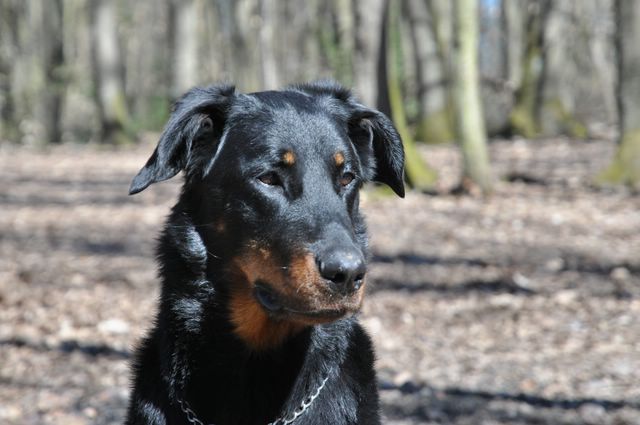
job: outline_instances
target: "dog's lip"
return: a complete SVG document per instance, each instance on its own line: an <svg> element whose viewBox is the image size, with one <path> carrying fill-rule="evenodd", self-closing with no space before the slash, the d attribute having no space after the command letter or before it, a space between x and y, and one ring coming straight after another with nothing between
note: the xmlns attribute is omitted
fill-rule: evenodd
<svg viewBox="0 0 640 425"><path fill-rule="evenodd" d="M288 308L283 308L287 313L292 314L297 316L301 316L309 319L326 320L335 320L343 317L349 313L348 309L344 308L340 309L333 309L311 310L300 310Z"/></svg>
<svg viewBox="0 0 640 425"><path fill-rule="evenodd" d="M336 320L343 317L353 311L347 307L338 308L314 309L307 310L293 307L284 303L279 295L274 290L264 283L260 282L255 285L254 295L256 299L261 306L270 313L275 314L282 314L288 316L296 316L314 321L318 321L322 322Z"/></svg>

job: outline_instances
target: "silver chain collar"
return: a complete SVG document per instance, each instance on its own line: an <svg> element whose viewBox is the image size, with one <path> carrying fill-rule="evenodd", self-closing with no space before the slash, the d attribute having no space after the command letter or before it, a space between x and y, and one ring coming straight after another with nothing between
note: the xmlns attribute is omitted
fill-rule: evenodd
<svg viewBox="0 0 640 425"><path fill-rule="evenodd" d="M300 405L289 415L285 414L267 425L289 425L294 423L299 417L305 413L319 395L329 378L328 374L323 380L321 384L314 393L304 399ZM177 398L180 408L187 418L188 422L192 425L205 425L197 416L195 412L191 408L188 402L181 399L182 398ZM215 424L207 424L211 425Z"/></svg>

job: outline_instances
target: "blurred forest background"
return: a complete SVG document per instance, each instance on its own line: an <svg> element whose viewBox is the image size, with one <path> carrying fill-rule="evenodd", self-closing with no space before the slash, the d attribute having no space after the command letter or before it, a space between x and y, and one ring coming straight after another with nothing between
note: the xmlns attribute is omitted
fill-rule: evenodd
<svg viewBox="0 0 640 425"><path fill-rule="evenodd" d="M271 90L290 83L330 77L354 89L361 100L393 117L409 147L408 181L419 187L432 186L434 177L415 157L412 140L428 143L445 143L457 140L465 146L464 123L471 116L471 139L467 170L487 162L483 148L473 148L484 143L485 135L535 137L564 135L581 139L612 136L613 124L622 123L621 115L639 109L634 100L625 103L619 92L637 100L638 53L632 48L638 44L638 3L628 0L586 0L582 1L520 0L444 1L428 0L310 1L274 0L144 0L133 2L113 0L3 0L0 12L0 139L21 144L48 144L74 142L128 143L143 131L159 131L166 120L171 102L192 86L219 81L233 81L241 91ZM619 165L636 171L610 170L605 179L632 183L638 180L638 147L626 149ZM470 174L487 190L486 177ZM626 90L615 92L624 83Z"/></svg>
<svg viewBox="0 0 640 425"><path fill-rule="evenodd" d="M332 78L353 89L363 102L390 115L402 136L407 154L407 180L415 189L403 200L366 189L362 200L372 238L368 292L361 320L375 341L382 410L386 424L525 425L640 425L640 0L0 0L0 424L122 424L129 392L129 371L132 349L154 318L158 288L153 242L180 188L176 178L133 197L126 196L129 182L148 157L169 114L171 103L192 86L228 81L244 92L277 88L301 81Z"/></svg>

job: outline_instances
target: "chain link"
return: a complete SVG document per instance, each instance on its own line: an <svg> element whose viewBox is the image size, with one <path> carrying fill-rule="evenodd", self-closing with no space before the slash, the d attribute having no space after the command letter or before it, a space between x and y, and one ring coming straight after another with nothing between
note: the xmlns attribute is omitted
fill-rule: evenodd
<svg viewBox="0 0 640 425"><path fill-rule="evenodd" d="M198 419L196 414L195 413L190 407L188 403L188 402L181 400L183 399L178 398L177 400L179 404L182 411L186 414L188 422L193 425L205 425L203 422Z"/></svg>
<svg viewBox="0 0 640 425"><path fill-rule="evenodd" d="M325 386L329 378L328 374L323 380L321 384L312 395L308 396L302 401L301 405L292 412L289 419L286 414L278 418L274 421L266 425L292 425L301 415L305 413L319 395L322 390ZM205 425L197 416L195 412L191 408L188 402L181 399L182 398L177 398L180 408L187 418L188 422L192 425ZM215 424L207 424L211 425Z"/></svg>

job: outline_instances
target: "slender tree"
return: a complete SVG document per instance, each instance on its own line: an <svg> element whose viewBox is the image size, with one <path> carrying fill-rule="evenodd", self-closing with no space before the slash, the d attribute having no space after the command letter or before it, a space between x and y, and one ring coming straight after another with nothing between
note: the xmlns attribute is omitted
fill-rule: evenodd
<svg viewBox="0 0 640 425"><path fill-rule="evenodd" d="M581 98L581 85L586 83L590 88L602 85L594 77L596 68L591 60L591 47L589 43L593 29L587 20L584 12L591 1L586 0L578 2L558 2L549 10L544 31L544 75L538 115L539 121L539 131L542 136L550 136L561 134L583 139L587 137L587 128L577 112Z"/></svg>
<svg viewBox="0 0 640 425"><path fill-rule="evenodd" d="M418 140L430 143L443 143L453 141L455 137L453 133L453 120L447 74L448 62L442 34L438 35L438 28L443 20L442 16L436 17L436 14L448 14L448 10L442 11L432 6L425 0L409 0L403 3L405 7L404 13L409 23L411 45L413 53L413 60L417 88L418 118L418 124L416 133Z"/></svg>
<svg viewBox="0 0 640 425"><path fill-rule="evenodd" d="M453 93L456 127L456 135L461 147L464 161L463 188L469 180L478 185L484 193L490 192L492 187L491 171L488 157L486 141L486 131L483 116L480 95L478 68L478 0L455 0L453 4L454 14L454 52L452 57L453 61Z"/></svg>
<svg viewBox="0 0 640 425"><path fill-rule="evenodd" d="M19 39L18 26L23 18L20 6L25 7L16 0L7 0L0 10L0 143L4 140L17 141L19 138L18 120L14 96L16 89L15 84L15 76L18 69L16 62L20 61L21 55L19 49Z"/></svg>
<svg viewBox="0 0 640 425"><path fill-rule="evenodd" d="M64 77L63 20L63 0L52 0L47 2L6 0L0 7L0 128L7 139L28 141L36 144L57 143L61 142L62 109L65 89Z"/></svg>
<svg viewBox="0 0 640 425"><path fill-rule="evenodd" d="M636 189L640 189L640 104L638 100L640 96L640 51L638 47L640 43L640 2L633 0L615 0L616 33L615 44L616 45L618 78L617 85L617 106L619 118L619 132L618 149L612 163L597 177L597 181L602 184L625 184Z"/></svg>
<svg viewBox="0 0 640 425"><path fill-rule="evenodd" d="M117 32L117 20L114 0L91 0L89 4L91 35L92 65L92 71L95 90L95 99L100 118L101 128L101 141L105 143L128 143L130 139L129 116L125 93L124 80L120 47Z"/></svg>
<svg viewBox="0 0 640 425"><path fill-rule="evenodd" d="M325 69L322 57L322 46L317 37L321 32L322 21L318 18L322 15L321 10L330 2L323 0L305 0L304 7L300 7L300 2L288 1L276 1L280 24L274 31L275 48L280 82L292 82L316 79L322 76L331 75L330 71Z"/></svg>
<svg viewBox="0 0 640 425"><path fill-rule="evenodd" d="M42 126L43 130L43 141L47 143L61 143L61 119L64 94L64 76L63 15L63 0L51 0L42 3L39 12L38 20L40 24L39 29L41 36L38 44L39 48L38 52L42 87L39 100L36 104L35 111L35 116Z"/></svg>
<svg viewBox="0 0 640 425"><path fill-rule="evenodd" d="M403 61L402 56L400 30L400 3L392 0L389 4L388 29L388 36L384 38L388 41L388 49L389 53L387 63L388 72L387 76L389 99L391 110L391 116L403 141L406 158L406 175L410 185L419 190L433 190L437 179L437 174L422 159L416 147L407 123L402 92L402 75L400 65Z"/></svg>
<svg viewBox="0 0 640 425"><path fill-rule="evenodd" d="M527 16L525 30L525 47L521 61L522 74L519 87L516 92L516 102L510 117L512 131L530 139L540 133L540 110L546 63L544 45L546 24L552 5L551 0L528 0L527 5Z"/></svg>
<svg viewBox="0 0 640 425"><path fill-rule="evenodd" d="M353 69L354 45L355 41L354 22L351 0L334 0L320 2L320 16L318 20L318 39L320 43L323 62L322 73L327 73L344 84L349 86L353 85L354 80Z"/></svg>
<svg viewBox="0 0 640 425"><path fill-rule="evenodd" d="M260 0L260 14L261 24L259 30L259 34L262 86L263 89L277 89L279 85L279 81L277 63L275 52L274 34L277 23L276 8L275 0Z"/></svg>
<svg viewBox="0 0 640 425"><path fill-rule="evenodd" d="M190 88L195 85L198 79L198 46L197 21L198 12L197 8L197 4L195 0L169 0L169 22L171 61L171 95L174 99L181 95Z"/></svg>
<svg viewBox="0 0 640 425"><path fill-rule="evenodd" d="M519 87L522 75L522 63L523 39L524 33L523 29L525 22L526 13L525 0L508 0L500 2L500 16L503 35L500 46L502 50L502 62L503 68L501 76L511 87Z"/></svg>
<svg viewBox="0 0 640 425"><path fill-rule="evenodd" d="M353 69L354 41L354 17L352 11L350 0L334 0L332 9L333 11L333 21L335 22L337 51L337 59L335 68L338 80L348 85L352 85L354 80Z"/></svg>
<svg viewBox="0 0 640 425"><path fill-rule="evenodd" d="M366 105L380 107L380 96L386 97L386 83L381 75L384 66L379 65L386 63L380 57L384 52L383 45L383 32L385 25L385 13L387 0L373 0L363 1L353 0L355 32L355 40L354 65L357 69L357 76L355 80L356 92Z"/></svg>
<svg viewBox="0 0 640 425"><path fill-rule="evenodd" d="M260 0L217 0L218 10L219 26L223 34L223 42L221 48L224 57L228 60L225 78L236 83L239 89L245 91L257 91L262 87L262 71L259 50Z"/></svg>

